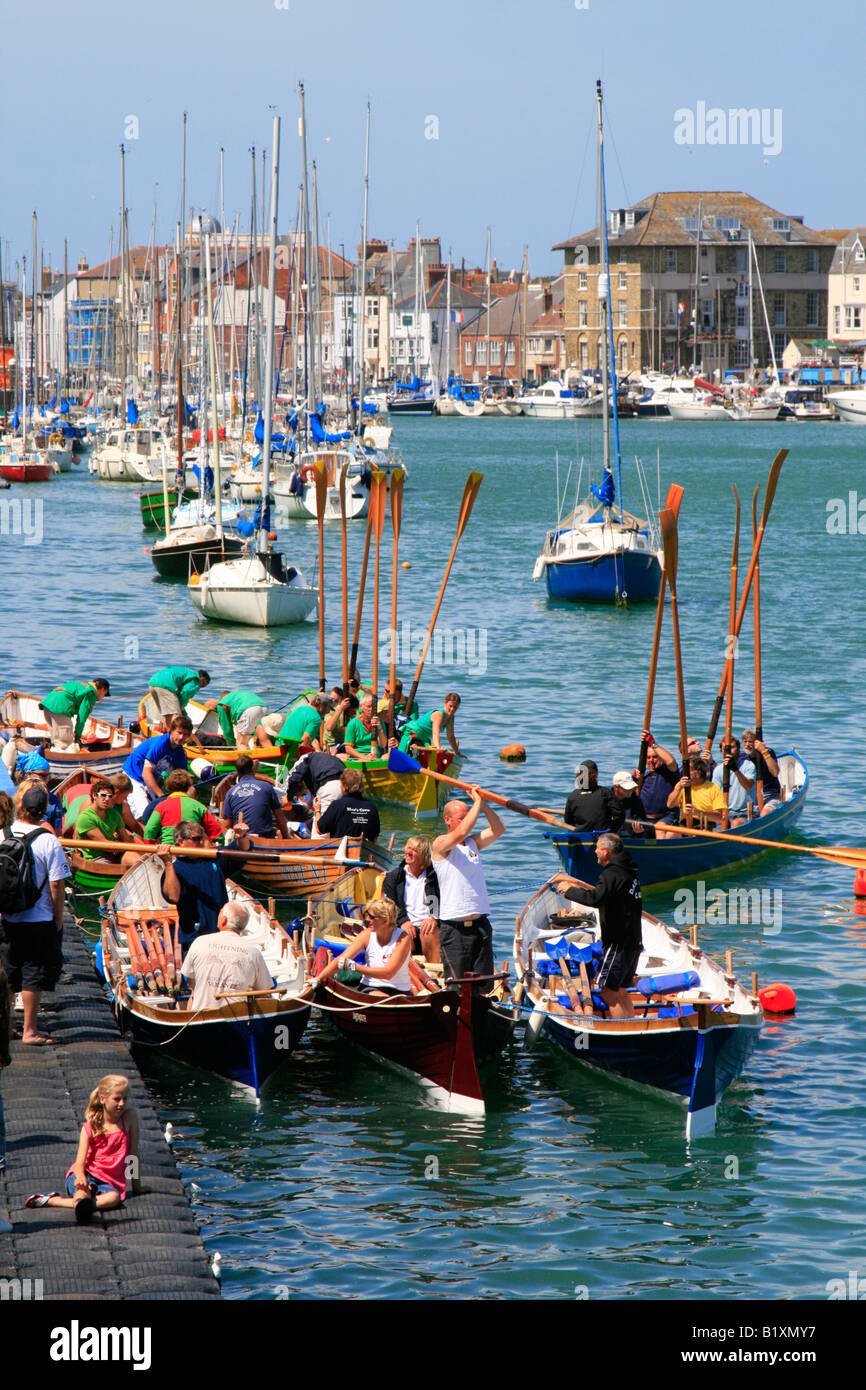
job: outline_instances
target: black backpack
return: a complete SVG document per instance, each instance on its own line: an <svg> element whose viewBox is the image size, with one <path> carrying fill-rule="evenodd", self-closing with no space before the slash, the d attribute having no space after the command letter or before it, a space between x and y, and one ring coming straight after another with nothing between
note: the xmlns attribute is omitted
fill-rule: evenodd
<svg viewBox="0 0 866 1390"><path fill-rule="evenodd" d="M0 913L16 914L24 912L35 906L48 880L48 873L40 885L36 880L36 868L31 846L33 842L39 835L53 833L45 827L39 827L19 837L4 828L0 848Z"/></svg>

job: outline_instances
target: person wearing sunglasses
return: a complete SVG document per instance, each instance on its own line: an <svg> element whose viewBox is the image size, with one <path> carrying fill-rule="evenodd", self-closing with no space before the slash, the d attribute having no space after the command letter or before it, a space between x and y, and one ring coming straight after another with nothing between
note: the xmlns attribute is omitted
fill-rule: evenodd
<svg viewBox="0 0 866 1390"><path fill-rule="evenodd" d="M145 843L140 837L130 832L125 825L122 812L116 804L117 789L110 779L97 777L92 781L90 794L91 804L80 813L76 822L74 834L77 838L93 844L93 849L81 847L81 853L84 858L116 860L119 845L125 843ZM140 861L142 855L128 851L122 854L120 861L123 868L128 869Z"/></svg>
<svg viewBox="0 0 866 1390"><path fill-rule="evenodd" d="M174 828L174 845L160 844L155 851L164 862L161 890L166 900L177 905L178 909L181 944L185 951L197 937L217 932L220 912L228 902L227 875L231 870L238 871L238 859L227 859L222 852L216 849L201 825L193 821L182 821ZM241 817L235 824L235 841L232 847L245 851L251 849L248 827ZM209 850L209 855L176 855L175 850Z"/></svg>

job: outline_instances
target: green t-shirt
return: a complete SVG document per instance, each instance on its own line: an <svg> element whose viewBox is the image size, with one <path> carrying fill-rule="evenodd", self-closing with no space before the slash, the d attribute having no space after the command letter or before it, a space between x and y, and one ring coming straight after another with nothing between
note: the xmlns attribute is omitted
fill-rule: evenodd
<svg viewBox="0 0 866 1390"><path fill-rule="evenodd" d="M433 734L433 715L437 713L441 714L443 722L441 728L445 726L446 720L444 708L439 708L411 721L410 728L416 742L425 746L430 746Z"/></svg>
<svg viewBox="0 0 866 1390"><path fill-rule="evenodd" d="M107 840L115 840L123 827L123 818L121 810L117 807L111 805L106 811L104 819L100 818L95 809L91 806L83 810L78 818L75 829L76 837L83 837L87 831L98 830ZM101 847L95 846L92 850L81 848L81 855L88 859L101 858L106 851Z"/></svg>
<svg viewBox="0 0 866 1390"><path fill-rule="evenodd" d="M176 694L182 708L186 709L188 702L197 695L200 689L200 685L198 672L182 666L169 666L158 671L150 678L149 683L151 687L168 690Z"/></svg>
<svg viewBox="0 0 866 1390"><path fill-rule="evenodd" d="M41 700L42 708L58 716L77 717L73 736L75 741L80 741L84 726L97 700L97 691L92 684L71 681L63 685L60 689L52 691Z"/></svg>
<svg viewBox="0 0 866 1390"><path fill-rule="evenodd" d="M277 743L289 741L301 741L305 733L309 733L311 739L318 739L322 723L322 715L310 705L303 703L289 713L277 738Z"/></svg>
<svg viewBox="0 0 866 1390"><path fill-rule="evenodd" d="M368 731L359 717L355 716L349 722L346 728L344 742L350 745L360 752L368 753L372 751L373 739L373 730Z"/></svg>
<svg viewBox="0 0 866 1390"><path fill-rule="evenodd" d="M217 708L217 713L223 735L229 743L233 742L234 736L234 726L244 711L254 706L261 706L267 708L266 702L261 696L249 691L237 690L226 694L220 698Z"/></svg>

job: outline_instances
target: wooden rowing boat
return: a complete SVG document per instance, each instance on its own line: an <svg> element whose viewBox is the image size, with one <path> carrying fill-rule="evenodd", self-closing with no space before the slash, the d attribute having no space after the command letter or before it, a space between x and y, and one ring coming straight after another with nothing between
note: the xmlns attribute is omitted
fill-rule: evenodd
<svg viewBox="0 0 866 1390"><path fill-rule="evenodd" d="M81 767L109 775L120 771L123 763L135 745L141 741L130 730L91 715L85 723L80 746L73 750L49 748L44 752L53 778L64 778L74 769ZM0 697L0 728L23 737L35 746L43 739L49 736L49 727L37 696L13 690Z"/></svg>
<svg viewBox="0 0 866 1390"><path fill-rule="evenodd" d="M534 1007L526 1029L530 1038L540 1029L571 1058L680 1104L686 1111L687 1138L713 1132L717 1105L727 1087L740 1075L756 1045L763 1020L761 1004L735 978L672 927L646 912L642 918L643 948L637 971L638 986L631 991L637 1015L634 1019L611 1019L591 983L601 948L597 909L577 907L560 890L579 881L561 873L538 890L519 913L514 946L515 965L524 978L526 1004Z"/></svg>
<svg viewBox="0 0 866 1390"><path fill-rule="evenodd" d="M808 772L805 764L795 751L779 756L780 780L785 798L781 806L736 828L735 834L754 842L746 845L735 839L726 844L722 839L704 840L696 838L653 839L622 835L623 845L637 866L642 888L662 886L731 866L765 851L762 841L782 838L793 828L803 811L808 790ZM595 882L600 870L594 851L599 832L580 833L549 829L543 835L552 842L567 873L586 881Z"/></svg>
<svg viewBox="0 0 866 1390"><path fill-rule="evenodd" d="M134 1043L160 1049L175 1059L214 1072L252 1090L257 1098L269 1077L296 1046L309 1020L311 991L306 979L306 960L280 925L240 887L228 881L229 899L242 901L250 911L250 921L241 936L254 942L263 953L276 985L273 991L226 998L218 1007L189 1013L188 996L152 993L137 983L127 929L152 921L169 926L169 941L177 922L177 910L161 896L162 862L156 855L131 868L116 886L109 901L96 958L97 968L111 988L115 1008L122 1032L130 1031Z"/></svg>
<svg viewBox="0 0 866 1390"><path fill-rule="evenodd" d="M191 699L187 706L186 712L193 723L195 734L203 747L193 742L183 745L190 763L204 759L209 762L216 776L223 776L233 771L239 756L247 755L256 763L257 771L264 769L275 772L284 764L285 756L284 750L276 745L241 747L226 744L215 710L206 708L203 703ZM166 724L152 697L148 694L141 697L138 707L138 723L143 735L149 737L164 730Z"/></svg>
<svg viewBox="0 0 866 1390"><path fill-rule="evenodd" d="M446 784L438 783L431 777L389 772L388 759L379 760L367 761L347 759L346 766L360 769L364 777L366 795L379 804L400 806L413 810L417 818L437 815L451 793ZM459 778L463 758L450 750L438 750L431 747L413 747L413 756L424 767Z"/></svg>
<svg viewBox="0 0 866 1390"><path fill-rule="evenodd" d="M485 1105L479 1067L501 1051L513 1035L515 1019L506 982L500 979L489 993L481 993L471 976L459 981L448 981L440 988L425 988L419 983L416 993L381 998L334 977L319 984L314 999L343 1036L420 1086L433 1106L453 1114L484 1116ZM315 945L315 968L322 969L330 954L342 953L347 936L361 928L360 910L363 903L379 893L378 876L363 868L350 872L309 902L306 930L308 956Z"/></svg>

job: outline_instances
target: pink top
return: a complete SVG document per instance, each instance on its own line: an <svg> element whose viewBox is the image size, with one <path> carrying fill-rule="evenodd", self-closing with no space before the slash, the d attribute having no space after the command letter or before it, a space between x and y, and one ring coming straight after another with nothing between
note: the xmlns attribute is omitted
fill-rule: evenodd
<svg viewBox="0 0 866 1390"><path fill-rule="evenodd" d="M90 1174L99 1181L109 1184L117 1190L123 1200L126 1194L126 1159L131 1145L125 1125L125 1116L121 1116L121 1128L114 1132L101 1134L94 1138L90 1122L86 1121L84 1126L89 1142L84 1164L85 1172ZM70 1167L67 1177L73 1172L73 1167Z"/></svg>

